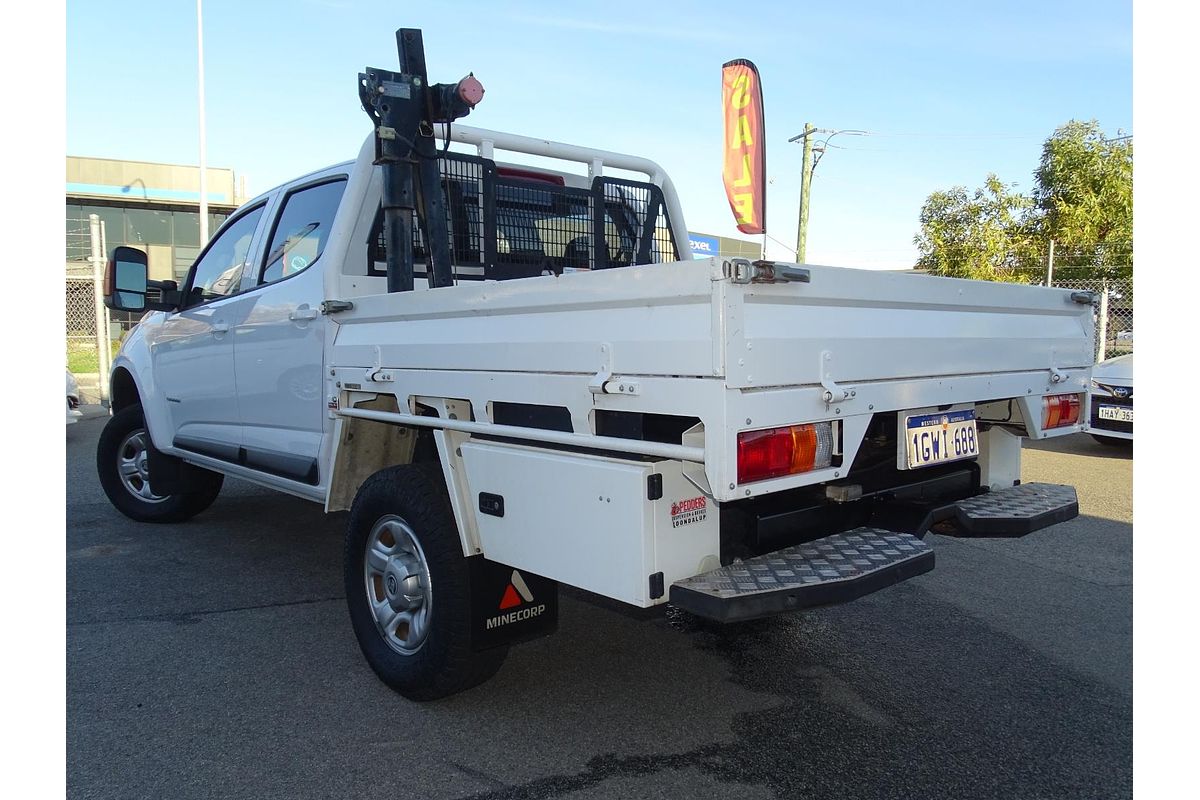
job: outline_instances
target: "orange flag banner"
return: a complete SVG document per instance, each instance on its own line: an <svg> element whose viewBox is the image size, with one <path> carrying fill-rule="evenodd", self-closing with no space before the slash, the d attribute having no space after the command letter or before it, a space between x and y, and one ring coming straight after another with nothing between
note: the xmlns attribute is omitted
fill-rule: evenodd
<svg viewBox="0 0 1200 800"><path fill-rule="evenodd" d="M724 120L724 160L723 177L728 200L740 232L750 234L765 234L766 181L763 101L758 71L753 63L744 59L735 59L724 64L722 71L722 97Z"/></svg>

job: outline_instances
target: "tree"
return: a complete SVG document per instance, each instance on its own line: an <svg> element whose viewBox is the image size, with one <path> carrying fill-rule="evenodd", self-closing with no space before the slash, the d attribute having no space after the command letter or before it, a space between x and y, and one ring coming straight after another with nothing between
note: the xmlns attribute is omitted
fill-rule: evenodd
<svg viewBox="0 0 1200 800"><path fill-rule="evenodd" d="M1096 121L1082 122L1073 120L1062 126L1045 142L1039 167L1035 173L1034 208L1028 223L1035 236L1044 242L1055 241L1059 253L1058 268L1082 270L1089 276L1128 277L1132 272L1132 143L1129 137L1107 138Z"/></svg>
<svg viewBox="0 0 1200 800"><path fill-rule="evenodd" d="M1051 240L1055 243L1055 275L1062 278L1120 278L1132 275L1132 145L1128 137L1107 138L1096 121L1072 121L1058 128L1044 144L1032 194L1026 197L1003 184L993 173L973 195L963 186L930 194L920 212L920 232L913 239L920 253L916 266L937 275L1023 282L1035 281L1043 274Z"/></svg>
<svg viewBox="0 0 1200 800"><path fill-rule="evenodd" d="M989 174L985 186L970 193L963 185L932 193L924 203L920 217L921 231L913 240L921 253L916 266L936 275L987 280L1027 281L1018 271L1027 258L1028 244L1022 233L1022 217L1033 204L1029 198L1011 190L993 174Z"/></svg>

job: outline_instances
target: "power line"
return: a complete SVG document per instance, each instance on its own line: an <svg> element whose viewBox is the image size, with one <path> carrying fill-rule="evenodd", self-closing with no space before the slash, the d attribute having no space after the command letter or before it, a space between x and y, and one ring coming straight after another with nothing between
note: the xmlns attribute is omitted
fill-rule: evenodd
<svg viewBox="0 0 1200 800"><path fill-rule="evenodd" d="M1043 140L1047 137L1044 133L1038 134L1027 134L982 132L978 133L964 132L960 133L938 132L894 132L866 131L865 135L888 137L952 138L1003 139L1034 139Z"/></svg>
<svg viewBox="0 0 1200 800"><path fill-rule="evenodd" d="M793 249L791 245L783 242L768 234L764 234L767 238L779 245L780 245L789 250Z"/></svg>

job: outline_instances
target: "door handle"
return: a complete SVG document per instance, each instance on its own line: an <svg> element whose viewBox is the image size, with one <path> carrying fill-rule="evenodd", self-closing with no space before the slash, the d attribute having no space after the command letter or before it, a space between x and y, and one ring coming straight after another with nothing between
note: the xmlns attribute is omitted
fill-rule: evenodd
<svg viewBox="0 0 1200 800"><path fill-rule="evenodd" d="M214 336L220 336L228 332L229 328L228 322L219 321L212 324L212 332Z"/></svg>
<svg viewBox="0 0 1200 800"><path fill-rule="evenodd" d="M298 322L315 320L318 315L317 309L305 306L301 306L293 310L289 315L289 320Z"/></svg>

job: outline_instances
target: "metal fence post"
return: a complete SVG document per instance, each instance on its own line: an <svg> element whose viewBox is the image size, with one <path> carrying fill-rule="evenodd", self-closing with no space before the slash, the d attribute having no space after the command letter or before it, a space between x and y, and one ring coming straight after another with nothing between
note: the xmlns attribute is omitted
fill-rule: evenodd
<svg viewBox="0 0 1200 800"><path fill-rule="evenodd" d="M1107 351L1107 332L1109 312L1109 296L1107 280L1104 280L1101 285L1097 326L1098 328L1098 349L1096 359L1097 364L1105 359Z"/></svg>
<svg viewBox="0 0 1200 800"><path fill-rule="evenodd" d="M102 404L108 404L108 377L111 354L106 311L103 301L103 289L104 259L101 224L98 215L92 213L89 217L89 225L93 274L93 290L95 309L96 343L98 359L98 393Z"/></svg>
<svg viewBox="0 0 1200 800"><path fill-rule="evenodd" d="M102 337L104 349L106 370L102 377L102 382L107 386L107 371L111 366L112 345L111 336L111 315L107 305L103 305L103 318ZM101 259L107 259L108 252L106 240L106 222L101 220L100 225ZM107 388L103 389L107 393Z"/></svg>

